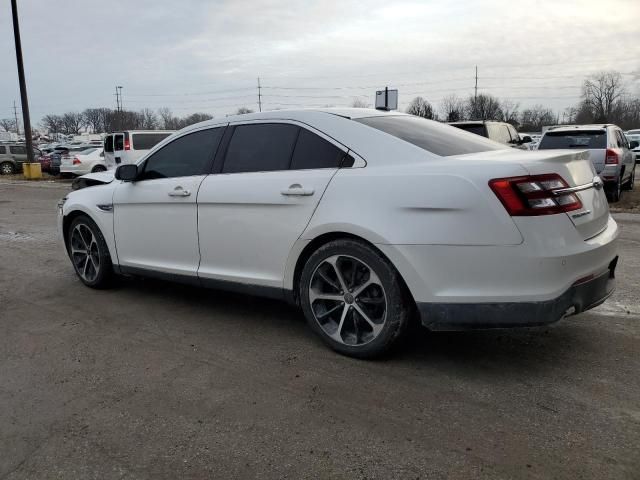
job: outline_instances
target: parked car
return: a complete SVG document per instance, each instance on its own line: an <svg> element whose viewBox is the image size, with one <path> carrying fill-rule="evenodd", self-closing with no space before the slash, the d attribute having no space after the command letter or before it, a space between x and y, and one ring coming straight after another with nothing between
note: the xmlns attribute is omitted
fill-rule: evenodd
<svg viewBox="0 0 640 480"><path fill-rule="evenodd" d="M640 133L636 134L625 134L630 145L631 147L631 143L634 142L637 144L632 150L633 151L635 155L635 159L636 163L640 160Z"/></svg>
<svg viewBox="0 0 640 480"><path fill-rule="evenodd" d="M28 161L27 150L25 144L15 143L2 143L0 146L0 174L4 175L18 173L22 171L22 164ZM38 149L34 147L33 152L35 158L39 157L41 153Z"/></svg>
<svg viewBox="0 0 640 480"><path fill-rule="evenodd" d="M515 148L528 149L527 144L533 140L528 136L521 137L516 130L511 124L505 122L489 121L461 121L459 122L451 122L448 124L455 127L490 139L495 141Z"/></svg>
<svg viewBox="0 0 640 480"><path fill-rule="evenodd" d="M545 131L537 150L556 149L584 149L589 151L590 157L596 171L605 182L605 188L610 202L618 202L623 190L630 190L634 187L635 173L635 155L631 150L638 147L637 142L629 143L621 129L615 125L609 124L599 124L595 125L581 125L556 127Z"/></svg>
<svg viewBox="0 0 640 480"><path fill-rule="evenodd" d="M108 169L115 169L116 165L134 163L157 144L175 132L173 131L135 131L131 130L129 131L119 132L107 134L104 139L104 144L105 162Z"/></svg>
<svg viewBox="0 0 640 480"><path fill-rule="evenodd" d="M104 155L101 147L94 147L66 155L62 157L62 161L60 169L60 173L65 174L71 174L76 176L94 172L106 171L106 166L104 160Z"/></svg>
<svg viewBox="0 0 640 480"><path fill-rule="evenodd" d="M105 288L114 274L154 276L198 285L287 299L300 306L311 328L334 350L357 357L371 357L387 351L403 336L415 311L425 327L442 330L544 325L601 304L612 292L617 258L618 227L609 214L607 200L586 152L554 151L523 152L443 124L410 115L366 109L334 109L314 111L274 111L228 117L195 124L164 140L138 162L76 179L74 189L59 204L58 226L76 273L87 287Z"/></svg>
<svg viewBox="0 0 640 480"><path fill-rule="evenodd" d="M630 130L628 130L624 133L626 134L631 135L636 135L640 134L640 129L634 129Z"/></svg>

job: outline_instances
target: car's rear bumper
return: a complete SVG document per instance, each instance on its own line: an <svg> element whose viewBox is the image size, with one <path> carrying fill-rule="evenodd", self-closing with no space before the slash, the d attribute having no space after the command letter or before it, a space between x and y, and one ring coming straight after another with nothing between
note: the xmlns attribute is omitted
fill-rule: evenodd
<svg viewBox="0 0 640 480"><path fill-rule="evenodd" d="M486 303L416 303L422 324L432 330L459 330L537 326L555 322L567 316L585 311L601 304L612 294L615 288L615 270L618 259L617 255L605 271L590 279L576 283L558 297L547 301L524 302Z"/></svg>

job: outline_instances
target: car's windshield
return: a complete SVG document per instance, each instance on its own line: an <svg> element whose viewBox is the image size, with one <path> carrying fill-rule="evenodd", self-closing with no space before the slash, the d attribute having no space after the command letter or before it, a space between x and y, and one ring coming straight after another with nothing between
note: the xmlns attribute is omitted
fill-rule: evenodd
<svg viewBox="0 0 640 480"><path fill-rule="evenodd" d="M547 132L543 137L539 145L538 149L564 149L575 148L598 149L606 148L606 130L582 130L580 131L571 131Z"/></svg>
<svg viewBox="0 0 640 480"><path fill-rule="evenodd" d="M509 148L501 144L478 135L472 134L445 124L413 116L381 116L356 119L357 122L367 125L406 141L425 150L440 156L450 156Z"/></svg>

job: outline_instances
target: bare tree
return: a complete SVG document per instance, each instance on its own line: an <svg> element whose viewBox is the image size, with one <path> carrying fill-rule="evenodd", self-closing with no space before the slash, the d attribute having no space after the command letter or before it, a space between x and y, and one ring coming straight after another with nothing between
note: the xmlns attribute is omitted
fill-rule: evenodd
<svg viewBox="0 0 640 480"><path fill-rule="evenodd" d="M467 115L470 120L495 120L503 118L499 100L495 97L489 94L480 94L476 96L478 97L470 96L467 102L466 111L467 109Z"/></svg>
<svg viewBox="0 0 640 480"><path fill-rule="evenodd" d="M500 108L502 115L502 120L516 127L520 124L519 119L519 104L513 102L509 100L503 100L500 104Z"/></svg>
<svg viewBox="0 0 640 480"><path fill-rule="evenodd" d="M97 133L101 132L104 124L103 121L102 109L98 108L87 108L82 113L85 125L93 131L93 133Z"/></svg>
<svg viewBox="0 0 640 480"><path fill-rule="evenodd" d="M406 110L406 114L407 113L429 119L434 119L435 117L433 108L430 103L423 98L419 96L413 99L410 103Z"/></svg>
<svg viewBox="0 0 640 480"><path fill-rule="evenodd" d="M613 111L615 104L622 96L625 92L621 74L615 71L603 71L590 76L584 81L582 89L582 96L584 101L593 109L594 121L599 122L608 122Z"/></svg>
<svg viewBox="0 0 640 480"><path fill-rule="evenodd" d="M174 130L179 129L179 119L175 117L169 108L164 107L157 110L160 117L160 124L162 129L169 130Z"/></svg>
<svg viewBox="0 0 640 480"><path fill-rule="evenodd" d="M520 129L523 131L530 131L532 132L541 130L543 126L553 125L556 121L556 117L551 109L547 108L539 104L524 110L520 118Z"/></svg>
<svg viewBox="0 0 640 480"><path fill-rule="evenodd" d="M449 122L460 121L465 119L465 105L463 100L458 97L454 94L444 97L441 103L441 112L443 116L445 121Z"/></svg>
<svg viewBox="0 0 640 480"><path fill-rule="evenodd" d="M364 100L360 98L354 98L351 104L351 107L356 108L369 108L370 106L371 105Z"/></svg>
<svg viewBox="0 0 640 480"><path fill-rule="evenodd" d="M158 128L159 122L158 118L152 109L147 108L143 108L139 113L139 123L138 128L146 130L153 130Z"/></svg>
<svg viewBox="0 0 640 480"><path fill-rule="evenodd" d="M44 116L41 121L43 128L55 134L64 132L63 120L61 116L57 115L50 114Z"/></svg>
<svg viewBox="0 0 640 480"><path fill-rule="evenodd" d="M213 117L212 115L204 113L194 113L184 118L179 121L180 125L179 129L190 125L204 121L212 119Z"/></svg>
<svg viewBox="0 0 640 480"><path fill-rule="evenodd" d="M4 130L8 132L16 129L16 124L15 119L7 118L3 118L5 119L0 119L0 125Z"/></svg>
<svg viewBox="0 0 640 480"><path fill-rule="evenodd" d="M62 115L62 124L64 133L69 134L78 134L83 126L84 124L84 119L82 114L78 112L68 112Z"/></svg>
<svg viewBox="0 0 640 480"><path fill-rule="evenodd" d="M246 107L240 107L236 112L237 115L244 114L253 113L254 111Z"/></svg>

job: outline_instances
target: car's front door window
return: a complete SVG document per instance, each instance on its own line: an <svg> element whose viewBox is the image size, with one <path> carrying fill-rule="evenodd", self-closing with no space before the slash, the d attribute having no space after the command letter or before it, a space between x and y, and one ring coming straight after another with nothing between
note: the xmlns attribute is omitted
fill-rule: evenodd
<svg viewBox="0 0 640 480"><path fill-rule="evenodd" d="M225 129L221 127L212 129L202 130L180 137L163 147L148 158L144 163L143 170L139 180L145 180L201 175L207 172L213 159L215 152Z"/></svg>

